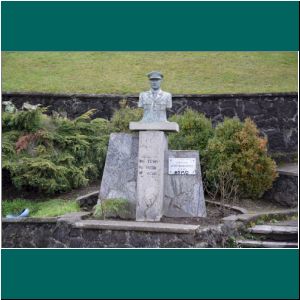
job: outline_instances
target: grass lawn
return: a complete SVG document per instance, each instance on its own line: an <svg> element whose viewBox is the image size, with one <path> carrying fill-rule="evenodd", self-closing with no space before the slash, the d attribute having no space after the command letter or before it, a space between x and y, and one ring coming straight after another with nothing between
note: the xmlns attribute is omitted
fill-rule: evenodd
<svg viewBox="0 0 300 300"><path fill-rule="evenodd" d="M108 93L133 94L149 89L148 83L145 76L150 70L161 70L165 76L165 81L163 89L174 94L189 93L200 93L204 94L221 93L287 92L297 91L297 52L292 52L2 52L2 91L21 91L67 93Z"/></svg>
<svg viewBox="0 0 300 300"><path fill-rule="evenodd" d="M53 217L62 215L71 212L81 211L76 201L74 200L53 199L51 200L39 202L35 201L31 201L23 199L8 200L10 201L4 200L2 202L2 216L6 216L8 214L19 214L23 209L28 208L30 211L30 217Z"/></svg>

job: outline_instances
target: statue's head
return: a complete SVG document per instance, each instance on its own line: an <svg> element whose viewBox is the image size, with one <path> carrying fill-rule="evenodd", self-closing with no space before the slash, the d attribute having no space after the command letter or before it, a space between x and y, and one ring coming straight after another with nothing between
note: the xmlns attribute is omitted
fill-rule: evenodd
<svg viewBox="0 0 300 300"><path fill-rule="evenodd" d="M160 89L161 83L163 79L163 74L162 76L161 72L157 71L153 71L148 74L147 75L149 79L151 88L154 90L156 90Z"/></svg>

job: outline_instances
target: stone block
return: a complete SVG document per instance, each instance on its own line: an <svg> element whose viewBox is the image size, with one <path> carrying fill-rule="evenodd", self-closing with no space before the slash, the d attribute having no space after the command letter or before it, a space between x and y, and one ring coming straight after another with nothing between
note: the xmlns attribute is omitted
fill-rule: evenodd
<svg viewBox="0 0 300 300"><path fill-rule="evenodd" d="M94 192L86 194L86 195L81 196L76 199L76 202L79 204L80 208L89 209L91 209L97 203L99 195L99 191L94 191Z"/></svg>
<svg viewBox="0 0 300 300"><path fill-rule="evenodd" d="M162 131L139 131L139 145L138 164L137 187L136 221L160 221L163 211L164 189L164 162L165 152L167 149L167 139L165 133Z"/></svg>
<svg viewBox="0 0 300 300"><path fill-rule="evenodd" d="M179 126L177 123L173 122L148 122L150 123L144 122L130 122L129 129L135 131L164 131L175 132L179 132Z"/></svg>
<svg viewBox="0 0 300 300"><path fill-rule="evenodd" d="M177 151L170 150L165 153L163 170L164 182L163 215L170 217L206 217L206 212L203 191L202 181L199 157L198 151ZM139 138L137 134L115 133L111 135L100 191L100 200L115 198L121 198L128 199L130 208L130 219L136 219L137 191L138 149ZM168 175L168 157L196 158L196 175ZM150 168L157 167L152 163L146 164L144 160L142 168L150 173L152 169L146 169L146 167ZM157 142L151 144L158 150ZM148 179L146 179L146 186L150 187ZM140 193L144 195L145 191L141 188ZM165 138L161 138L165 141L165 148L167 142ZM147 193L150 193L148 189Z"/></svg>
<svg viewBox="0 0 300 300"><path fill-rule="evenodd" d="M137 165L138 153L138 134L116 133L112 133L110 137L107 155L102 179L99 196L100 201L107 199L120 198L127 199L129 202L130 216L135 219L136 195Z"/></svg>
<svg viewBox="0 0 300 300"><path fill-rule="evenodd" d="M169 150L165 160L165 185L164 208L164 215L168 217L206 217L206 209L203 188L201 170L199 156L199 151ZM196 158L196 175L168 175L168 159L172 157L175 158Z"/></svg>

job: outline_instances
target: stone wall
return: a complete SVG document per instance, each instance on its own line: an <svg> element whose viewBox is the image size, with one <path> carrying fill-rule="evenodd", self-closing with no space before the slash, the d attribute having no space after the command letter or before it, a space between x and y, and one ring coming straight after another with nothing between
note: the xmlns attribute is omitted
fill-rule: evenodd
<svg viewBox="0 0 300 300"><path fill-rule="evenodd" d="M82 213L71 213L69 216L60 218L42 218L2 219L2 247L7 248L198 248L225 247L228 240L240 233L237 225L231 222L225 224L203 227L194 225L174 224L166 224L156 223L150 225L138 222L126 222L118 221L112 222L109 227L105 221L92 221L92 225L88 220L81 220Z"/></svg>
<svg viewBox="0 0 300 300"><path fill-rule="evenodd" d="M271 153L277 153L283 155L284 160L288 160L291 155L297 153L298 149L298 93L274 93L270 94L232 94L200 95L173 95L173 108L168 112L168 116L181 113L188 107L204 113L206 116L211 118L214 124L224 119L224 117L239 117L242 121L247 117L253 119L263 134L267 136L269 140L269 149ZM41 104L48 107L49 114L54 110L66 115L71 118L77 117L90 109L97 109L93 117L98 117L110 119L114 111L119 109L119 100L126 99L129 107L136 107L138 99L138 95L77 95L30 93L14 93L4 92L2 96L3 101L11 100L19 109L25 101L34 104Z"/></svg>
<svg viewBox="0 0 300 300"><path fill-rule="evenodd" d="M278 203L283 206L294 208L298 206L298 176L283 174L279 173L279 177L275 180L271 189L266 192L263 196L264 199Z"/></svg>

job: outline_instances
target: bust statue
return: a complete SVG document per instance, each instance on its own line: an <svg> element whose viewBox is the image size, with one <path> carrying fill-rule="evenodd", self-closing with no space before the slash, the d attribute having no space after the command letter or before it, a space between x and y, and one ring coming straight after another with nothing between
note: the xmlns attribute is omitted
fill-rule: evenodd
<svg viewBox="0 0 300 300"><path fill-rule="evenodd" d="M130 122L129 129L135 131L156 131L175 132L179 132L179 125L175 122L171 122L167 121L166 109L172 107L172 97L170 93L162 91L160 88L163 77L160 71L153 71L147 74L148 78L149 78L151 89L148 91L140 93L139 98L138 107L143 108L144 110L143 118L138 122Z"/></svg>
<svg viewBox="0 0 300 300"><path fill-rule="evenodd" d="M163 75L158 71L153 71L147 74L148 78L149 78L151 89L148 91L140 93L139 98L138 107L144 108L144 114L142 120L139 122L147 122L145 123L154 122L167 122L166 112L166 108L172 108L172 97L170 93L162 91L160 88L163 79Z"/></svg>

